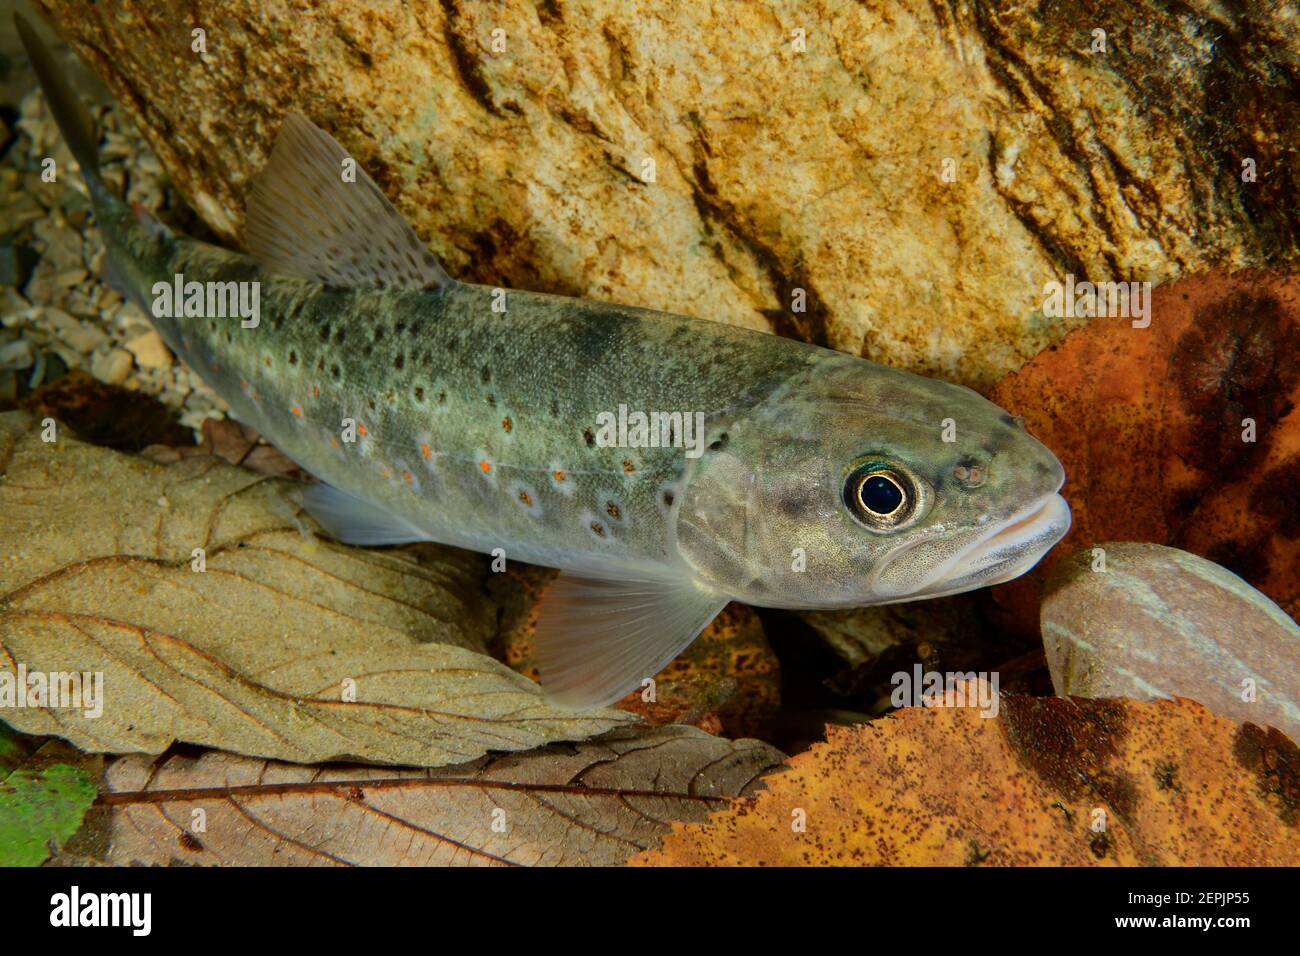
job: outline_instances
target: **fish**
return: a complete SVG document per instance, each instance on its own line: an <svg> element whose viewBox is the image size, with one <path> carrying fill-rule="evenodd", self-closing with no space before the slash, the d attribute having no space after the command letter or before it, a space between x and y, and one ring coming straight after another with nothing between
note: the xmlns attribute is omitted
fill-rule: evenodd
<svg viewBox="0 0 1300 956"><path fill-rule="evenodd" d="M165 344L227 402L235 418L251 426L317 480L303 489L303 505L338 541L367 547L431 541L560 570L540 602L535 652L546 698L573 709L604 706L649 683L731 600L767 608L836 609L934 598L997 584L1024 574L1066 533L1071 522L1060 461L1016 417L967 388L777 335L649 309L464 282L451 278L387 197L331 136L300 114L288 113L246 203L246 255L178 234L109 191L97 171L95 128L29 24L17 23L54 117L80 168L105 242L108 279L148 313Z"/></svg>

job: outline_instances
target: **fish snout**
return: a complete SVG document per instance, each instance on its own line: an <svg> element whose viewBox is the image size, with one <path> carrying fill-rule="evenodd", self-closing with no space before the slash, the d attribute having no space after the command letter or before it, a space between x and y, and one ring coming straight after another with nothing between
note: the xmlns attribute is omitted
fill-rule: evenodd
<svg viewBox="0 0 1300 956"><path fill-rule="evenodd" d="M1052 491L1009 517L973 533L954 539L924 539L897 551L875 577L873 589L882 604L949 595L1008 581L1028 571L1067 533L1072 523L1069 505L1059 493Z"/></svg>

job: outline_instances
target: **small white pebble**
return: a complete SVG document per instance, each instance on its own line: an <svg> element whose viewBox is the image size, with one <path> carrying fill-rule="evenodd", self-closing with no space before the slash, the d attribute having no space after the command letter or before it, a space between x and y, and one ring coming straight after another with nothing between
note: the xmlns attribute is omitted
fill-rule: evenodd
<svg viewBox="0 0 1300 956"><path fill-rule="evenodd" d="M109 385L121 385L127 378L133 366L131 354L122 349L118 348L112 350L101 356L96 356L92 363L91 371L95 378Z"/></svg>

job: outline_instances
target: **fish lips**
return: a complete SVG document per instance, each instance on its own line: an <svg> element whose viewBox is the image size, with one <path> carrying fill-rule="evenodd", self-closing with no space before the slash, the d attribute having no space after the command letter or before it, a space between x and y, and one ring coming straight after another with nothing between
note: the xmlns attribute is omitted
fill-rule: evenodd
<svg viewBox="0 0 1300 956"><path fill-rule="evenodd" d="M891 556L871 583L881 603L895 603L923 598L939 597L1005 582L1021 575L1035 565L1049 549L1065 536L1071 525L1071 513L1065 498L1053 492L1006 519L993 525L940 559L919 577L907 567L909 558L920 558L920 548L936 546L933 540L923 540L902 548Z"/></svg>

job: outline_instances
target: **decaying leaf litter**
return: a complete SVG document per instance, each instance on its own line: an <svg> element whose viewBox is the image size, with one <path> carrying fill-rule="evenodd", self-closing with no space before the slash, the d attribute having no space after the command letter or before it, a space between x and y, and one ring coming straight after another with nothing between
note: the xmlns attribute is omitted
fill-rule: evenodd
<svg viewBox="0 0 1300 956"><path fill-rule="evenodd" d="M422 557L394 552L369 552L363 559L312 536L309 529L304 533L304 522L292 502L292 493L262 487L260 480L256 485L243 483L251 481L253 476L233 477L239 473L228 472L203 455L175 445L174 435L167 444L150 449L149 456L154 462L165 462L169 467L179 466L186 484L192 481L217 482L218 491L238 500L245 511L228 517L224 510L214 528L221 528L224 537L215 540L235 543L224 550L219 543L215 568L231 578L254 583L254 588L265 586L283 589L282 593L311 598L315 604L318 597L317 583L322 577L338 588L349 598L331 607L326 599L323 614L343 617L353 612L352 600L359 593L377 588L370 580L358 580L363 575L382 574L385 584L377 586L380 593L366 596L375 605L365 613L373 613L373 617L362 616L361 625L392 626L405 642L417 648L425 643L474 655L475 667L482 667L511 690L492 692L492 694L525 693L524 684L510 680L504 668L492 667L489 655L483 652L491 650L510 661L509 653L503 653L499 635L491 621L469 630L474 631L474 637L455 632L459 629L445 620L439 620L440 627L429 624L436 617L427 606L418 606L421 598L428 599L428 594L424 592L431 579L442 573L440 597L467 593L461 587L467 580L475 580L475 587L480 587L486 575L481 565L463 555L443 554ZM436 733L430 739L410 740L412 726L427 729L444 715L409 717L414 723L408 725L406 716L395 720L386 715L374 723L363 722L361 726L347 722L348 726L340 728L332 723L329 717L312 711L318 699L311 695L327 687L342 692L342 680L339 677L349 661L338 662L341 668L322 667L319 662L308 662L307 673L303 673L301 664L287 660L292 654L261 656L240 643L238 634L228 635L224 642L218 637L216 646L233 653L238 666L232 668L231 661L219 660L219 665L210 672L197 671L216 689L205 688L205 696L209 697L207 708L195 712L184 706L169 714L155 707L146 708L151 717L157 718L156 724L130 730L107 730L106 733L120 735L112 738L114 752L142 751L145 755L166 749L174 738L232 750L256 753L256 757L317 761L330 759L359 759L382 764L433 763L445 761L448 757L458 760L475 758L474 748L481 748L478 752L519 747L535 747L547 738L545 733L555 732L549 739L584 739L600 732L594 724L579 732L555 728L563 719L548 717L542 721L548 728L535 735L531 725L524 731L511 727L505 748L497 745L501 741L493 735L501 729L493 726L488 733L479 728L469 735L469 744L456 732L442 739L451 743L440 750ZM159 675L192 678L194 661L215 655L207 644L201 644L197 639L190 641L169 632L169 626L152 627L151 622L163 615L160 609L166 606L169 590L172 595L190 586L176 583L193 572L188 569L190 559L175 545L171 551L149 549L152 544L168 544L164 518L186 517L177 513L200 499L188 499L181 494L174 503L167 490L176 486L161 482L162 493L149 506L150 482L156 479L142 480L138 493L126 496L136 515L146 515L155 520L134 530L140 531L143 527L155 531L153 540L146 543L144 533L138 541L126 542L130 550L130 563L140 565L126 571L114 566L120 556L115 548L112 553L79 555L60 551L53 538L36 550L37 572L23 571L18 562L6 565L5 583L0 592L11 596L12 590L22 590L18 604L6 597L2 612L20 618L36 614L56 614L66 621L73 618L80 627L66 629L65 640L72 642L61 650L55 649L54 654L70 654L68 647L78 648L77 640L101 643L120 641L128 634L137 647L135 659L128 658L127 667L146 658L161 668L157 673L149 672L150 679ZM211 785L211 766L230 762L223 772L243 760L238 772L231 771L231 776L240 779L258 779L256 784L248 785L263 788L264 784L262 775L255 778L248 774L281 774L266 792L258 791L256 797L280 799L278 788L282 783L288 792L292 785L300 785L309 772L303 768L212 751L191 754L173 747L160 758L157 768L164 775L175 773L177 784L161 797L119 799L111 796L112 790L105 788L105 796L101 798L102 815L110 822L86 829L83 835L95 834L79 850L82 859L108 859L115 845L112 837L114 814L140 811L131 800L137 800L149 813L158 813L158 807L168 807L172 802L187 807L186 800L198 799L197 793ZM411 832L430 829L418 850L413 837L408 860L401 849L381 844L368 845L354 844L336 856L348 862L460 861L453 849L458 841L446 824L447 819L454 822L456 815L447 811L437 818L445 831L421 825L418 802L413 810L410 805L403 808L403 821ZM938 657L934 648L945 648L945 638L952 636L954 648L962 648L972 642L978 649L981 642L988 643L989 627L983 623L972 638L967 633L972 615L961 610L984 611L982 599L957 602L958 611L945 625L943 613L938 624L926 622L927 627L939 627L904 639L903 653L933 666L945 663L941 653ZM96 373L94 356L106 343L96 338L90 354L80 353L81 361L69 360L62 352L77 345L90 345L92 336L79 336L57 314L42 317L41 310L29 307L6 292L6 326L18 327L24 339L30 334L28 323L48 322L56 337L62 328L69 336L58 339L58 348L50 348L54 339L47 338L39 344L68 365L82 364L103 379L117 378L114 375L101 374L106 367L102 361ZM831 645L844 655L844 661L851 666L868 665L886 655L898 661L897 640L888 632L875 641L858 636L868 632L872 622L887 621L897 610L867 609L865 624L850 623L847 627L848 639L831 640ZM1294 805L1294 747L1288 750L1284 737L1280 742L1266 731L1259 731L1270 746L1257 749L1261 786L1265 794L1277 795L1280 805ZM499 858L501 862L571 862L578 856L568 856L567 851L549 857L538 849L557 840L556 831L538 822L519 844L512 844L510 849L469 842L463 852L466 857L485 860ZM103 608L91 601L78 605L74 602L65 606L59 606L59 599L73 593L72 586L61 592L55 582L60 579L83 590L83 596L93 594L95 588L125 593L133 592L143 600L127 599L119 604L115 612L125 606L129 612L125 616L144 615L137 620L128 620L125 628L117 626L116 619L110 619L108 630L87 632L84 619L102 617ZM173 846L161 837L155 845L117 845L122 852L112 859L123 862L128 859L162 861L173 858L171 855L178 851L183 859L186 854L208 855L205 860L215 862L222 850L211 850L202 844L197 849L172 833ZM716 680L702 697L704 706L696 701L675 711L673 716L702 721L702 725L718 730L720 725L710 706L726 702L718 697ZM684 741L711 740L710 746L733 746L738 754L762 753L762 759L753 763L765 770L775 767L781 756L768 747L765 751L752 742L733 745L681 731ZM96 748L88 730L75 728L75 716L72 722L32 726L25 729L34 734L58 733L91 750ZM151 766L151 757L122 757L111 763L105 779L131 780L131 772L138 775ZM15 430L30 439L37 432L33 419L5 418L6 445L11 452L20 451L21 439L12 436ZM622 843L623 851L603 851L602 862L617 862L638 849L652 845L654 834L649 830ZM861 718L875 710L880 698L878 683L872 692L859 691L849 702ZM753 779L723 781L717 796L740 796L751 801ZM342 782L350 773L374 774L382 771L358 770L355 767L341 771L337 779L322 774L326 778L324 789L312 793L328 793L333 801L341 798L338 796ZM200 597L214 608L237 612L244 603L243 596L228 597L218 593ZM1294 448L1293 440L1277 439L1278 434L1294 435L1293 422L1285 422L1286 430L1274 435L1270 447L1282 457L1274 461L1278 469L1289 460L1286 457L1286 448ZM377 693L404 693L410 689L402 677L384 675L387 683L371 683L368 689ZM966 858L959 862L1011 862L989 853L989 849L975 839ZM142 393L156 390L167 400L171 394L166 386L159 388L156 376L138 375L133 386ZM281 720L302 721L302 726L311 726L313 734L287 736L274 726ZM1285 514L1272 521L1274 547L1287 547ZM58 444L73 455L92 454L96 451L65 435ZM214 431L211 425L205 431L205 439L210 449L216 446L223 435L228 445L238 442L229 431ZM62 480L70 476L48 471L43 476L49 485L75 490L75 482ZM845 626L822 619L810 621L819 632L846 634ZM67 287L88 296L96 286L93 269L77 282L90 284ZM814 694L820 703L846 703L835 691L823 688ZM193 417L193 409L185 413L191 416L186 422L201 427L203 418L219 415L220 409L203 407L198 418ZM631 735L625 739L637 740L637 733L653 734L680 732L670 727L667 731L611 730L616 740L620 735ZM1294 328L1294 301L1279 313L1288 325L1278 327ZM305 581L277 566L287 560L297 570L307 569ZM259 499L255 503L263 507L260 524L257 516L249 516L247 498ZM479 825L479 811L467 812L464 823L460 824L469 829ZM1203 334L1213 339L1213 318L1207 318L1205 310L1197 318L1200 323L1208 323ZM675 818L671 810L656 819L664 825L669 819L700 819L687 813ZM1017 647L1013 640L999 650L998 662L1015 656L1007 651ZM1051 373L1042 375L1038 386L1046 394L1051 391ZM270 459L269 471L276 471L273 451L259 452L257 457ZM101 523L100 528L110 538L123 529L114 530L111 522ZM28 350L27 347L11 348L7 353L21 360ZM319 850L326 858L335 852L328 847L328 839L312 850ZM10 324L11 308L19 306L24 318ZM760 658L765 658L775 665L770 650L763 648L754 651ZM1272 579L1258 575L1246 577L1262 587ZM1132 536L1143 541L1146 535L1155 533L1141 526ZM393 627L389 616L399 604L403 609L396 616L401 620ZM778 616L761 616L764 622L792 623ZM120 463L123 473L138 469L141 464ZM619 785L636 790L636 779L620 780ZM408 777L409 770L393 773L391 779L420 779ZM528 600L525 594L522 609L515 609L526 621ZM606 717L609 727L625 720L617 715ZM539 767L543 765L548 748L536 752ZM523 763L511 763L509 773L526 773L519 769ZM48 361L40 378L53 378ZM526 671L526 642L519 661ZM418 654L413 656L421 667L429 661ZM254 449L267 447L250 445L241 454L249 455ZM14 392L19 390L20 376L13 376ZM748 692L743 683L738 693L743 701ZM166 570L161 564L172 563L171 571L180 573L160 573ZM20 589L10 589L10 583L23 580ZM110 459L103 459L102 468L112 469L118 466L107 464ZM363 658L355 651L350 662L357 663ZM142 371L155 366L141 362L137 367ZM35 637L36 646L44 642L43 632ZM236 839L224 830L221 841ZM39 576L41 587L27 587ZM981 652L985 662L990 660L987 647ZM252 549L258 556L235 554ZM1036 423L1039 427L1049 427L1051 412L1046 422ZM261 722L272 729L253 730ZM49 265L45 274L51 278L56 274ZM1274 844L1274 839L1263 840L1266 849ZM769 664L760 669L770 674L774 668ZM1284 824L1294 827L1294 813ZM360 799L352 790L345 799ZM567 786L573 782L568 778L556 786ZM1273 597L1283 602L1286 598L1271 591ZM401 658L407 668L412 667L409 658ZM1276 425L1286 412L1274 415ZM1272 564L1272 573L1286 565ZM438 632L434 638L427 636L430 628ZM253 711L247 722L240 714ZM745 675L754 675L753 669L739 671ZM657 772L645 775L647 780L654 780ZM419 694L429 684L417 684ZM354 753L348 747L362 748L362 753ZM507 713L517 714L512 702ZM101 300L113 306L110 295ZM142 573L141 568L148 564L152 570ZM1018 645L1021 650L1032 646L1032 643ZM64 279L76 270L64 270ZM364 673L357 686L365 686ZM518 761L527 761L529 754L522 755ZM87 315L86 319L92 323L96 316ZM766 706L766 716L771 717L771 708ZM584 807L584 813L593 814L595 811ZM32 372L36 363L23 370ZM273 560L261 561L269 553ZM39 601L52 601L52 605L40 604ZM1215 850L1205 849L1208 858ZM150 598L158 602L150 608ZM49 606L59 607L59 610L49 611ZM221 565L222 560L229 560L228 566ZM301 701L307 701L305 714ZM1248 738L1252 731L1241 731ZM317 680L304 683L309 676ZM336 706L322 709L338 711ZM310 627L303 628L304 633L310 633ZM101 619L94 626L104 626ZM730 690L733 700L737 690ZM250 676L254 676L257 682L250 682ZM413 753L425 759L414 759ZM852 615L841 616L851 621ZM312 624L322 619L313 617ZM258 652L275 648L259 648ZM698 811L704 804L694 805ZM1016 408L1021 415L1027 411ZM33 292L30 283L26 291ZM384 612L374 607L384 606ZM1122 854L1114 858L1123 861ZM494 723L496 716L486 722ZM25 536L30 528L23 528ZM432 561L432 569L425 561ZM761 719L756 726L764 726ZM310 786L316 785L314 776ZM175 652L179 657L168 657ZM838 686L844 688L844 680ZM1160 862L1172 862L1172 858Z"/></svg>

